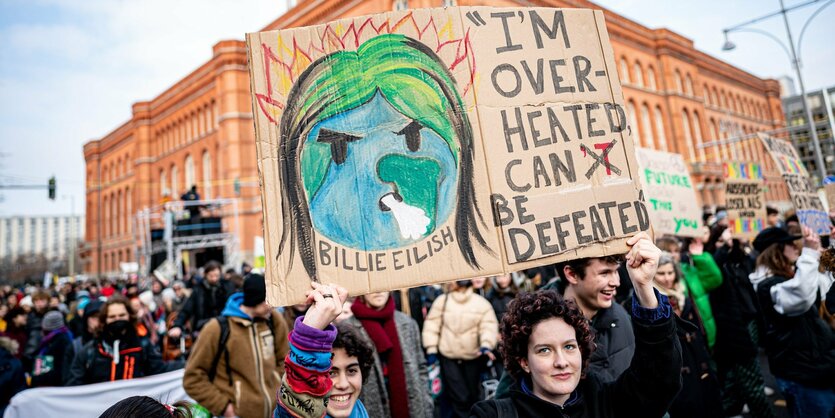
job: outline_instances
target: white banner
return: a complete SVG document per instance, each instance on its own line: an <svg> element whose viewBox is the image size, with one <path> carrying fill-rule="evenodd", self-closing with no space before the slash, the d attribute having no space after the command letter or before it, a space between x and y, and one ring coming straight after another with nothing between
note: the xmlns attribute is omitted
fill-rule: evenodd
<svg viewBox="0 0 835 418"><path fill-rule="evenodd" d="M108 408L122 399L133 396L144 395L169 404L185 399L190 400L186 394L182 385L184 369L142 378L69 387L38 388L25 390L13 397L4 414L4 418L19 418L65 416L77 418L96 418Z"/></svg>

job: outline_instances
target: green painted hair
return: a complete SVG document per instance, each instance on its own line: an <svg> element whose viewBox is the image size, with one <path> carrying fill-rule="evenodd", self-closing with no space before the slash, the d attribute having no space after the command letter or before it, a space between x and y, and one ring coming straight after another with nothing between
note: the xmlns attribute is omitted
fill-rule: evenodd
<svg viewBox="0 0 835 418"><path fill-rule="evenodd" d="M362 44L357 51L339 51L316 60L300 75L290 92L280 124L279 167L282 180L282 197L283 227L279 255L289 245L291 267L297 245L307 274L317 281L312 226L305 191L311 194L321 185L331 161L329 145L313 142L304 144L315 125L329 118L362 106L379 93L399 112L437 133L449 146L459 169L455 226L458 246L466 262L479 269L472 247L473 239L483 248L490 251L477 227L476 216L485 224L476 202L472 179L472 169L474 149L472 129L462 100L455 88L455 80L445 65L433 51L418 41L399 34L384 34L371 39Z"/></svg>

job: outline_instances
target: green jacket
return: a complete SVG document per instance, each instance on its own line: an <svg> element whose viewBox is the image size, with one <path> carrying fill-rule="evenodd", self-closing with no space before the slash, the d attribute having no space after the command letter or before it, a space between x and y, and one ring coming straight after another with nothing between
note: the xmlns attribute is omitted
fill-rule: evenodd
<svg viewBox="0 0 835 418"><path fill-rule="evenodd" d="M694 301L696 309L702 321L707 338L708 343L710 350L714 346L716 334L716 327L714 318L712 312L708 293L721 285L723 279L721 271L710 254L706 252L699 255L690 255L690 263L682 263L681 267L687 291Z"/></svg>

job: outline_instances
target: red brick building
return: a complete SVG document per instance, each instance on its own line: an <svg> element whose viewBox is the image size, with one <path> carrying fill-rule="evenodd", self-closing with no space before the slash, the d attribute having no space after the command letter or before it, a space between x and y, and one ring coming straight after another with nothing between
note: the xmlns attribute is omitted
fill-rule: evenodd
<svg viewBox="0 0 835 418"><path fill-rule="evenodd" d="M238 211L235 222L224 223L224 231L238 237L238 260L253 260L254 237L263 235L251 104L245 43L230 39L213 45L213 58L155 98L134 104L132 118L101 138L84 145L87 175L85 273L96 275L116 273L121 261L142 261L138 255L141 239L134 214L147 208L157 208L165 199L178 197L194 183L203 198L233 198ZM789 200L787 191L762 147L755 138L718 146L701 146L718 139L734 138L785 126L777 81L761 79L693 48L693 41L667 29L651 29L609 11L604 11L621 78L631 124L641 146L681 153L691 165L693 176L704 205L722 204L722 162L734 160L764 161L769 201ZM303 0L262 30L317 24L343 17L366 15L401 8L437 7L446 5L535 6L600 8L592 2L581 0L492 1L488 0Z"/></svg>

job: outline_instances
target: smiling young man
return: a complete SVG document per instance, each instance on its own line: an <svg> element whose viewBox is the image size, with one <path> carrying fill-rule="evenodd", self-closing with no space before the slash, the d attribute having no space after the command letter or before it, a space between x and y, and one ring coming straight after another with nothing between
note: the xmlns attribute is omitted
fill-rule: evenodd
<svg viewBox="0 0 835 418"><path fill-rule="evenodd" d="M615 381L630 365L635 349L635 339L629 315L624 308L614 301L620 282L619 268L623 260L623 256L609 256L604 257L578 259L556 264L556 268L561 280L545 286L541 290L555 290L562 289L563 296L567 299L572 299L590 324L596 347L588 359L587 373L596 375L603 382ZM506 397L513 380L506 372L502 377L495 397Z"/></svg>

